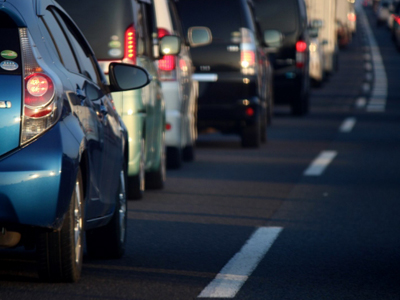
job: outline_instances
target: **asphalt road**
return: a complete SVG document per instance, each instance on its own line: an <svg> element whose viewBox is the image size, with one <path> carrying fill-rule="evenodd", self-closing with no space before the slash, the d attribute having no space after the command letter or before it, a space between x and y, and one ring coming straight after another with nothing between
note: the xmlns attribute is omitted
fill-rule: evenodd
<svg viewBox="0 0 400 300"><path fill-rule="evenodd" d="M143 200L129 203L129 240L126 254L122 260L95 260L85 257L81 281L75 284L48 284L37 281L33 252L0 250L0 300L19 299L144 299L188 299L218 297L240 299L359 299L400 300L400 96L400 54L395 48L385 27L376 27L371 9L366 10L378 48L372 43L359 15L358 31L351 44L340 52L340 69L320 88L312 90L310 114L306 117L292 118L287 107L277 107L273 123L268 132L268 143L256 150L242 149L238 137L215 134L201 135L198 143L196 162L185 164L181 170L169 171L166 187L163 191L147 191ZM320 175L307 175L306 171L321 153L329 154L311 170L321 171ZM382 69L387 79L387 95L381 98L382 84ZM382 60L377 59L377 48Z"/></svg>

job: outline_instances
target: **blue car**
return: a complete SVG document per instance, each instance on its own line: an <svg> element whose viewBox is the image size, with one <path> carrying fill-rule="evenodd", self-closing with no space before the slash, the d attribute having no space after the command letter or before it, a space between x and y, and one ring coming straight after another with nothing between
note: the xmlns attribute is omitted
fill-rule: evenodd
<svg viewBox="0 0 400 300"><path fill-rule="evenodd" d="M123 255L126 241L127 207L125 192L127 161L129 152L127 131L115 109L110 93L140 88L151 82L145 70L136 66L117 63L112 63L109 68L110 84L105 78L89 45L75 24L60 6L53 0L8 0L1 4L0 15L0 248L11 248L20 246L37 251L38 273L41 280L74 282L80 277L83 253L83 233L86 229L87 254L95 257L118 258Z"/></svg>

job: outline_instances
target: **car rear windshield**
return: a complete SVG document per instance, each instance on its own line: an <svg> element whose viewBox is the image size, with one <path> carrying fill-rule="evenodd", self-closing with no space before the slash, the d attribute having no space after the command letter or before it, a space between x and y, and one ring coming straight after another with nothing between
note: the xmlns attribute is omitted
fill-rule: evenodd
<svg viewBox="0 0 400 300"><path fill-rule="evenodd" d="M94 50L97 59L102 60L115 60L123 58L124 42L124 37L126 29L133 23L133 12L131 0L114 0L112 1L106 0L86 1L78 0L57 0L61 5L78 25Z"/></svg>
<svg viewBox="0 0 400 300"><path fill-rule="evenodd" d="M256 13L262 29L264 30L269 29L275 29L280 31L285 34L294 32L297 28L299 19L298 16L299 13L298 8L298 0L255 0Z"/></svg>
<svg viewBox="0 0 400 300"><path fill-rule="evenodd" d="M210 28L213 36L213 43L217 42L230 42L235 39L240 32L239 30L242 25L242 13L241 15L242 8L240 0L203 0L199 1L193 0L181 0L176 3L186 33L188 27L197 26L206 26Z"/></svg>

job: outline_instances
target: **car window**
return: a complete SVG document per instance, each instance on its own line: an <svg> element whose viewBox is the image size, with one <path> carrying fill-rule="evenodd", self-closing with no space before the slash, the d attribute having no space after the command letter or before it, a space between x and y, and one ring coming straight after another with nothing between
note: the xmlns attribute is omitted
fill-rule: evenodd
<svg viewBox="0 0 400 300"><path fill-rule="evenodd" d="M133 18L134 14L132 6L132 0L97 0L93 1L67 0L58 0L58 1L80 28L96 53L96 57L100 60L114 60L123 59L124 55L125 32L134 22ZM92 15L97 17L92 17L88 18L88 11Z"/></svg>
<svg viewBox="0 0 400 300"><path fill-rule="evenodd" d="M96 83L100 84L98 75L96 71L96 68L94 63L88 46L83 38L80 34L78 29L72 24L65 15L55 10L54 9L53 13L62 27L76 55L77 61L80 67L80 73L88 78L92 81Z"/></svg>
<svg viewBox="0 0 400 300"><path fill-rule="evenodd" d="M297 4L298 0L256 0L255 3L256 11L262 30L271 29L278 30L285 34L291 33L297 30L298 22L298 11Z"/></svg>
<svg viewBox="0 0 400 300"><path fill-rule="evenodd" d="M46 10L42 20L50 34L59 56L61 61L66 69L72 72L77 73L80 71L70 45L53 13L49 10Z"/></svg>
<svg viewBox="0 0 400 300"><path fill-rule="evenodd" d="M241 12L242 10L241 1L235 0L203 0L199 1L180 1L176 3L179 15L182 21L185 34L190 26L205 26L211 29L213 37L213 43L217 43L221 42L223 43L236 41L241 42L237 38L240 33L240 29L242 27L242 19Z"/></svg>

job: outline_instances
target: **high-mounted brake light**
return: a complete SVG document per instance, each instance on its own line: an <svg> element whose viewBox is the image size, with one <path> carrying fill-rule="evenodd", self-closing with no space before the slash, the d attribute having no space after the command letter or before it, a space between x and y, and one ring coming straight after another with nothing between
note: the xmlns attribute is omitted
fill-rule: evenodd
<svg viewBox="0 0 400 300"><path fill-rule="evenodd" d="M124 50L124 55L123 62L126 63L132 64L136 64L137 51L136 50L136 33L135 29L133 25L132 25L127 28L127 29L125 33L125 38L124 43L125 41Z"/></svg>
<svg viewBox="0 0 400 300"><path fill-rule="evenodd" d="M176 72L174 71L176 68L176 57L173 55L164 55L163 58L158 60L159 77L161 81L171 81L176 80ZM158 38L161 39L162 37L170 35L170 32L166 29L162 28L158 28Z"/></svg>

